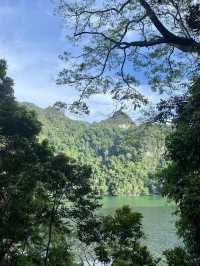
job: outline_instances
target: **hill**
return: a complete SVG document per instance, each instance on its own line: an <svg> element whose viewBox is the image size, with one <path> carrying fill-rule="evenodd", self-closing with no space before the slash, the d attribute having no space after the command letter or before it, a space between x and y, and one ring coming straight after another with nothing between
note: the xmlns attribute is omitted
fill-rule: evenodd
<svg viewBox="0 0 200 266"><path fill-rule="evenodd" d="M169 131L168 128L158 125L150 125L144 124L136 125L127 114L121 111L115 112L112 117L98 123L91 124L73 120L67 117L61 112L52 107L44 109L38 107L32 104L24 103L29 109L33 110L37 113L38 117L42 124L42 132L40 136L41 139L47 138L52 146L55 147L56 152L63 152L79 161L79 163L91 165L93 170L93 185L99 193L104 194L116 195L121 194L132 194L136 195L143 194L159 193L159 179L155 174L156 170L162 166L163 162L162 156L165 148L164 144L166 135Z"/></svg>

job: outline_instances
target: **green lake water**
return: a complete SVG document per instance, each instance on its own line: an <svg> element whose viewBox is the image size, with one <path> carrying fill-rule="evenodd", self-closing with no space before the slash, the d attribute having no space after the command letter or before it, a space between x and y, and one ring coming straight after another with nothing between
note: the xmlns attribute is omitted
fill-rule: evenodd
<svg viewBox="0 0 200 266"><path fill-rule="evenodd" d="M176 234L175 223L176 219L175 215L171 215L175 210L175 206L173 203L169 203L166 199L159 196L138 196L140 197L132 196L118 196L114 197L104 197L102 201L103 202L103 206L100 212L105 215L113 213L115 209L123 206L124 205L129 205L135 211L142 213L143 217L143 225L146 238L145 241L151 251L156 254L161 254L165 250L173 247L181 243Z"/></svg>

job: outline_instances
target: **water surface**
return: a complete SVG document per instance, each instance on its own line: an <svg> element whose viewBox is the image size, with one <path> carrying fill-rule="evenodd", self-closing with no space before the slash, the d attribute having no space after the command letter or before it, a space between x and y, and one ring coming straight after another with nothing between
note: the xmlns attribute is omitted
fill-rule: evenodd
<svg viewBox="0 0 200 266"><path fill-rule="evenodd" d="M175 211L175 205L167 201L166 199L159 196L142 196L138 197L134 196L117 196L115 197L104 197L102 201L103 205L101 213L106 214L104 215L113 213L115 209L123 206L124 205L129 205L135 211L142 213L143 217L143 222L144 230L146 237L145 242L153 253L157 254L161 254L166 249L172 248L181 243L177 236L175 226L176 216L171 214Z"/></svg>

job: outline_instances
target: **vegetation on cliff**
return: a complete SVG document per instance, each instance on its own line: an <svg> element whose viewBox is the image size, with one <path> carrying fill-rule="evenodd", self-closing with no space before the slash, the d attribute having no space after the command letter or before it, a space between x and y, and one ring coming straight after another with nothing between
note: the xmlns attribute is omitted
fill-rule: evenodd
<svg viewBox="0 0 200 266"><path fill-rule="evenodd" d="M154 125L145 123L136 125L127 114L121 111L117 111L109 118L100 122L91 124L78 121L72 120L67 117L63 113L52 107L42 109L32 104L24 103L28 108L35 111L42 125L42 130L40 136L41 140L47 138L50 144L54 147L57 152L62 152L75 159L81 163L86 164L91 166L93 170L93 185L100 194L116 195L121 194L135 194L135 195L156 193L160 193L159 178L156 174L157 170L163 166L164 162L163 157L165 149L165 138L170 129L165 126L154 124Z"/></svg>

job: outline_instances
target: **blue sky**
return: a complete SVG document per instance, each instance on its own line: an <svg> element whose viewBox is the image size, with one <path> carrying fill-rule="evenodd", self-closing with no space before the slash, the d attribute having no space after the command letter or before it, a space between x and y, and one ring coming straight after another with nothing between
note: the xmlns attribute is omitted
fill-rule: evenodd
<svg viewBox="0 0 200 266"><path fill-rule="evenodd" d="M46 107L59 100L67 102L72 102L75 98L77 94L75 90L65 88L56 86L55 81L57 73L63 68L58 56L68 49L65 37L64 23L60 17L54 15L53 8L53 0L0 0L0 23L1 27L0 42L0 55L8 61L8 73L15 81L15 92L16 98L20 101L27 101L32 102L42 107ZM113 105L111 99L107 96L100 95L90 98L90 107L91 113L89 117L80 117L89 121L95 121L103 119L112 113L113 109ZM151 97L155 96L149 92Z"/></svg>

